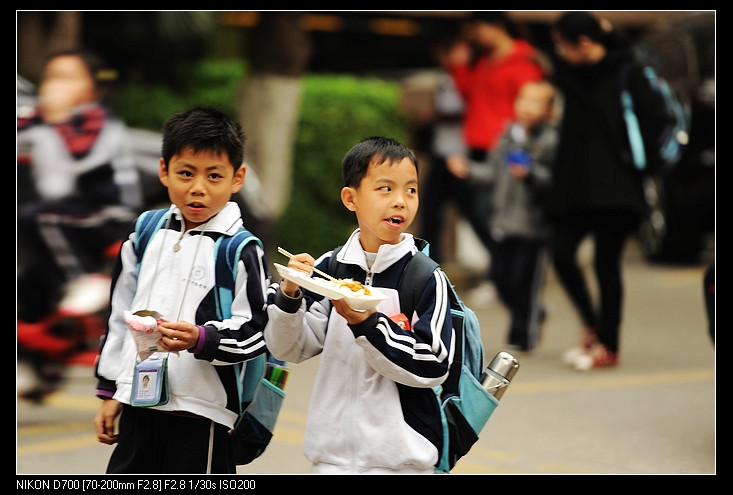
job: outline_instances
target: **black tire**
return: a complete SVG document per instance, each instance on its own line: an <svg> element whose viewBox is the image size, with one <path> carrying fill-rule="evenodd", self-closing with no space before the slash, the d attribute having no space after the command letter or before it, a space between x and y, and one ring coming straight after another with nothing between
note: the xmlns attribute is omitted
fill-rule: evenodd
<svg viewBox="0 0 733 495"><path fill-rule="evenodd" d="M639 229L639 240L643 254L647 260L655 262L687 264L696 261L702 248L705 232L699 218L695 218L686 211L683 204L675 199L674 190L665 186L665 182L660 178L646 178L644 187L648 209Z"/></svg>

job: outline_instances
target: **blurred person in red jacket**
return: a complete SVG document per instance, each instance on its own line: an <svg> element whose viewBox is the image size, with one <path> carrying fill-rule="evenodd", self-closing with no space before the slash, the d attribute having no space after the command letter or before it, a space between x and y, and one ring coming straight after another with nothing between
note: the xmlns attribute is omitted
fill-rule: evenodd
<svg viewBox="0 0 733 495"><path fill-rule="evenodd" d="M465 103L465 114L463 124L463 137L469 155L452 155L447 160L462 163L453 165L460 168L467 168L467 162L487 163L489 155L494 149L507 125L515 118L514 103L524 82L541 80L545 74L542 55L527 41L519 37L515 26L504 11L477 11L470 14L468 36L473 48L458 44L451 54L449 69L457 88ZM468 184L471 197L471 208L464 214L491 257L495 247L488 225L492 202L490 186L483 186Z"/></svg>

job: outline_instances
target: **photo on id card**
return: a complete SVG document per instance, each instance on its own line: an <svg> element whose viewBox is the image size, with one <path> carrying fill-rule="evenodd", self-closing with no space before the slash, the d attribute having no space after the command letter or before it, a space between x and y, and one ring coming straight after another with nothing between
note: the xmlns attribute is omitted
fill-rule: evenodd
<svg viewBox="0 0 733 495"><path fill-rule="evenodd" d="M134 406L152 406L166 404L168 399L166 374L167 372L167 359L148 359L144 361L136 363L133 380L131 403Z"/></svg>

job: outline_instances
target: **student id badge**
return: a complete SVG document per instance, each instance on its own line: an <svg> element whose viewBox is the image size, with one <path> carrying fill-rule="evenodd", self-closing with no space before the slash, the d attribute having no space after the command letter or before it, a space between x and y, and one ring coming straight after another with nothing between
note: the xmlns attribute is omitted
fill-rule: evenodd
<svg viewBox="0 0 733 495"><path fill-rule="evenodd" d="M139 407L147 407L167 404L168 400L167 357L162 359L158 358L149 358L141 362L136 362L134 372L131 397L131 405Z"/></svg>

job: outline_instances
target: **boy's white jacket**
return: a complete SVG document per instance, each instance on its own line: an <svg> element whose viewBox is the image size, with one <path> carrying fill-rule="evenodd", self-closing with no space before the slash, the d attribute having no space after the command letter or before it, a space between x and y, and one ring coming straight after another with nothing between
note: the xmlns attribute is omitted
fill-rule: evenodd
<svg viewBox="0 0 733 495"><path fill-rule="evenodd" d="M390 317L401 313L396 287L405 264L417 251L413 237L407 233L398 245L381 245L372 266L368 269L357 229L337 255L337 260L347 265L350 277L386 291L390 296L377 306L377 312L360 325L349 325L334 309L329 299L307 291L302 299L287 298L275 283L268 292L269 320L264 332L268 347L275 357L295 364L320 354L320 361L307 416L304 451L309 460L324 470L354 472L430 472L437 461L442 434L437 398L432 388L445 381L453 355L454 339L449 307L447 280L439 270L424 288L414 315L405 315L413 322L410 330L402 330ZM326 272L331 251L317 260L316 265Z"/></svg>
<svg viewBox="0 0 733 495"><path fill-rule="evenodd" d="M178 353L156 353L153 357L168 357L169 403L154 408L166 411L183 411L199 415L232 428L238 413L237 377L231 364L253 358L266 350L262 331L267 318L264 297L270 281L262 249L254 242L248 243L243 250L238 263L231 318L219 322L216 313L214 253L216 239L222 235L233 235L242 223L239 206L232 201L206 224L185 233L178 207L171 206L172 219L168 228L162 227L149 241L138 272L138 260L134 248L134 228L123 244L120 255L121 271L114 276L110 318L95 371L98 381L97 395L104 398L112 397L121 403L130 404L133 371L138 358L131 332L123 319L124 309L133 312L144 309L153 309L172 321L184 320L201 326L203 332L195 349ZM178 242L180 250L173 250Z"/></svg>

